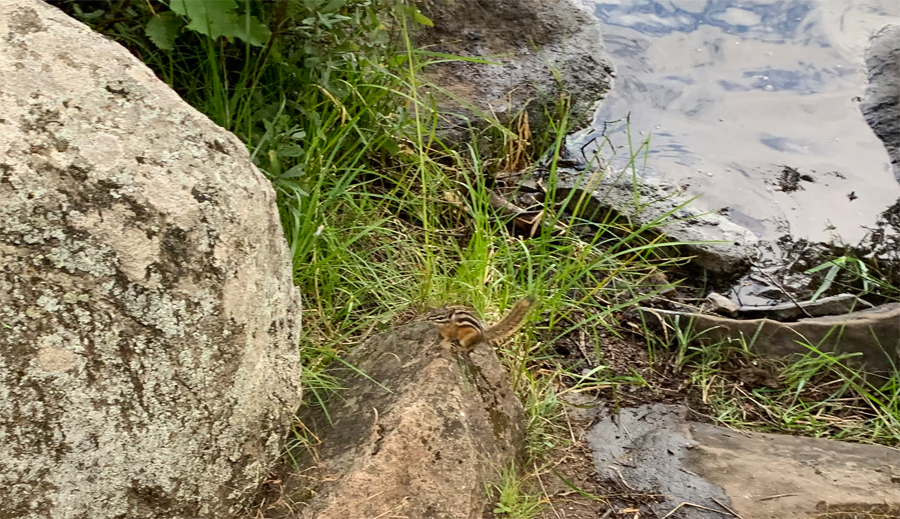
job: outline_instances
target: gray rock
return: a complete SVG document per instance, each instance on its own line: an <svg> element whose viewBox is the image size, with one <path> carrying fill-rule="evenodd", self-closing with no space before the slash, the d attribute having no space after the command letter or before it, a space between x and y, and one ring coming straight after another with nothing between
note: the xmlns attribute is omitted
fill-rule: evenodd
<svg viewBox="0 0 900 519"><path fill-rule="evenodd" d="M353 352L347 361L358 369L340 375L343 390L325 404L327 416L318 408L301 413L301 421L320 442L315 460L302 449L296 454L302 468L287 485L287 495L311 475L317 487L300 490L298 497L313 496L304 506L312 518L333 519L391 517L480 519L488 499L484 485L497 480L498 470L509 465L520 451L525 431L524 410L509 385L508 375L491 347L483 344L466 353L447 346L431 324L420 322L400 327L374 338Z"/></svg>
<svg viewBox="0 0 900 519"><path fill-rule="evenodd" d="M900 454L895 449L874 445L852 444L831 440L731 430L707 424L686 421L684 407L657 404L648 406L622 409L616 416L604 411L585 437L591 448L596 470L639 491L660 494L663 500L649 506L661 518L681 504L680 514L671 517L709 518L731 516L721 505L725 505L745 519L800 519L812 516L824 506L836 510L848 506L845 510L884 512L880 517L894 517L900 510L900 486L890 480L900 465ZM716 512L688 506L683 503L703 506Z"/></svg>
<svg viewBox="0 0 900 519"><path fill-rule="evenodd" d="M689 437L684 408L655 404L636 408L625 408L615 414L607 410L601 410L599 418L585 436L591 449L594 465L598 472L615 481L623 481L632 489L657 495L662 494L663 499L658 502L649 506L660 518L683 501L708 506L714 498L727 503L729 498L720 487L707 481L702 476L683 470L689 451L697 445Z"/></svg>
<svg viewBox="0 0 900 519"><path fill-rule="evenodd" d="M723 295L712 291L705 299L703 306L708 307L708 311L732 317L736 316L741 306L739 305Z"/></svg>
<svg viewBox="0 0 900 519"><path fill-rule="evenodd" d="M693 201L675 187L653 179L634 179L629 175L615 176L607 170L589 171L582 173L566 168L559 168L556 197L559 202L569 200L569 210L577 209L583 217L596 222L609 222L611 210L614 217L625 217L633 230L645 227L648 235L663 232L670 242L677 242L682 255L692 256L691 262L717 278L730 279L746 271L756 254L756 246L759 241L756 235L718 213L705 212L689 202Z"/></svg>
<svg viewBox="0 0 900 519"><path fill-rule="evenodd" d="M804 344L815 345L821 352L860 353L859 357L849 361L873 373L888 374L893 372L900 363L900 303L892 303L843 315L808 318L793 322L780 322L769 319L731 319L719 316L655 309L639 309L646 319L661 319L690 333L698 336L699 341L715 343L730 340L745 340L752 351L760 356L777 357L810 352Z"/></svg>
<svg viewBox="0 0 900 519"><path fill-rule="evenodd" d="M431 66L426 71L426 78L445 91L433 93L442 112L441 125L444 135L453 140L467 139L469 121L479 127L482 113L505 121L527 105L533 133L547 124L543 105L552 106L562 93L571 96L573 120L579 125L588 122L595 106L611 86L613 69L604 47L599 21L579 4L568 0L425 0L419 7L434 23L434 27L419 28L415 36L416 45L428 45L428 50L487 60L495 64L458 61Z"/></svg>
<svg viewBox="0 0 900 519"><path fill-rule="evenodd" d="M891 159L895 177L900 183L900 25L890 24L885 26L871 38L866 53L866 60L869 82L864 99L860 107L867 121L877 136L883 141Z"/></svg>
<svg viewBox="0 0 900 519"><path fill-rule="evenodd" d="M235 515L281 453L285 433L300 398L298 350L300 307L271 186L252 164L243 143L186 104L128 51L39 0L0 1L0 401L0 518L223 518Z"/></svg>
<svg viewBox="0 0 900 519"><path fill-rule="evenodd" d="M697 445L688 452L685 468L724 489L731 501L730 507L744 519L805 519L811 517L900 517L900 485L891 481L891 477L900 467L900 451L885 446L856 444L825 439L732 430L701 423L689 423L690 438Z"/></svg>

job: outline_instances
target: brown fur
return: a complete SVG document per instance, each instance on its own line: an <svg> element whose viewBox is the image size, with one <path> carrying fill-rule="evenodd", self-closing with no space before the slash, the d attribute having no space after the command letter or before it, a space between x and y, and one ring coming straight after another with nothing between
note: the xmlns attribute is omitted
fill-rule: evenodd
<svg viewBox="0 0 900 519"><path fill-rule="evenodd" d="M533 297L529 296L516 304L513 308L502 320L486 330L479 319L470 309L463 307L446 307L438 310L427 316L427 320L435 325L439 330L444 339L457 342L461 347L468 348L482 342L488 342L505 339L513 335L523 325L528 312L534 301Z"/></svg>

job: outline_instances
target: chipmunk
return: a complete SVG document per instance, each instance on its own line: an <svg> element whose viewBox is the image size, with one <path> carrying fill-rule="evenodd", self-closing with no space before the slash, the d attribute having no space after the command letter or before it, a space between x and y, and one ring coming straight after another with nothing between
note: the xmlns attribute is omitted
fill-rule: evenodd
<svg viewBox="0 0 900 519"><path fill-rule="evenodd" d="M533 296L528 296L516 304L512 309L500 322L486 329L480 320L470 308L458 306L445 307L435 310L426 316L426 321L430 322L436 326L445 340L454 341L464 348L470 348L481 342L488 342L505 339L513 335L523 325L528 312L535 300Z"/></svg>

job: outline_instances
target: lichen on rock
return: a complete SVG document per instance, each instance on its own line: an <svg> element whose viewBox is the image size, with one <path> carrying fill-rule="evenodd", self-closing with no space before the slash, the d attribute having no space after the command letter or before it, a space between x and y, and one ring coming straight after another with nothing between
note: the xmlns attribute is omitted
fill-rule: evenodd
<svg viewBox="0 0 900 519"><path fill-rule="evenodd" d="M238 140L187 105L126 50L38 0L0 2L0 332L0 517L159 517L229 517L240 508L280 454L288 423L300 400L297 342L300 322L299 294L292 284L289 253L282 234L273 191Z"/></svg>

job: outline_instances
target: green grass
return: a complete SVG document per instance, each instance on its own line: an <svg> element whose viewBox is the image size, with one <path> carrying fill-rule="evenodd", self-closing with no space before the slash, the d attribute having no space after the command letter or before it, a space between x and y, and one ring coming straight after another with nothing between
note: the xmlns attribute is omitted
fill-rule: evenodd
<svg viewBox="0 0 900 519"><path fill-rule="evenodd" d="M493 510L495 517L505 519L531 519L537 516L547 504L546 499L540 497L539 493L533 493L528 490L529 478L522 477L513 466L502 470L497 483L493 485L493 493L498 497Z"/></svg>
<svg viewBox="0 0 900 519"><path fill-rule="evenodd" d="M807 353L789 359L773 360L757 358L752 352L752 337L719 344L701 344L689 333L678 333L676 360L678 366L688 373L693 386L700 389L703 402L709 405L716 421L730 427L858 442L900 446L900 370L895 369L887 376L872 376L854 368L852 361L857 354L831 354L806 343ZM772 384L745 383L740 373L748 368L768 372Z"/></svg>

